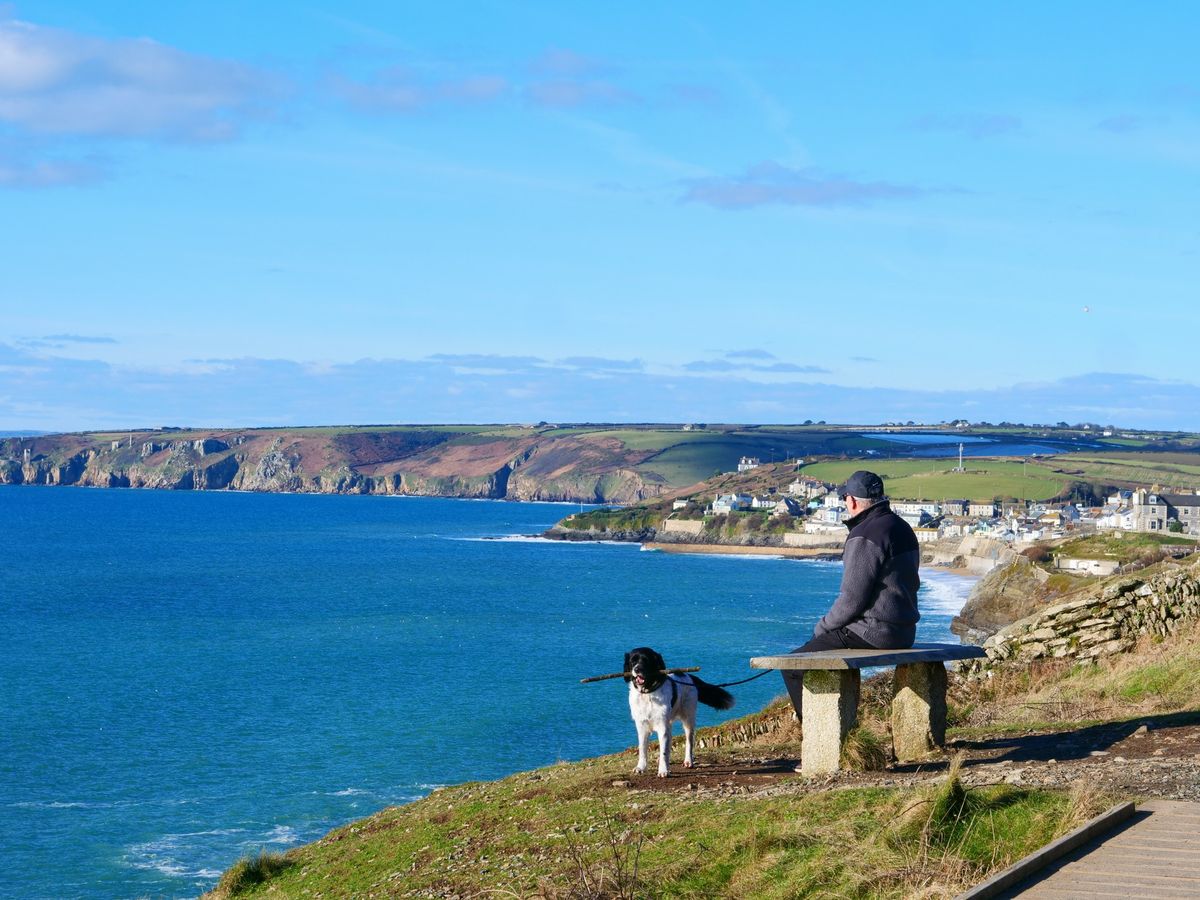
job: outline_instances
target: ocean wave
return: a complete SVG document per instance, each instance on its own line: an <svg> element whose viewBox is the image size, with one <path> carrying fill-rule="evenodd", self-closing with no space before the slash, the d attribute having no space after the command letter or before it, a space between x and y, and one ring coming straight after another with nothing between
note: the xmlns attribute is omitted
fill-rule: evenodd
<svg viewBox="0 0 1200 900"><path fill-rule="evenodd" d="M924 571L921 574L922 587L919 600L920 607L923 611L947 615L958 615L979 579L947 573Z"/></svg>
<svg viewBox="0 0 1200 900"><path fill-rule="evenodd" d="M46 801L38 800L18 801L4 804L4 808L43 810L55 810L76 809L99 810L116 809L147 806L178 806L200 802L190 798L128 800L108 801Z"/></svg>
<svg viewBox="0 0 1200 900"><path fill-rule="evenodd" d="M639 545L642 552L657 553L666 553L681 556L702 556L708 558L713 558L717 557L736 560L779 560L788 558L782 554L766 553L762 554L750 553L731 553L718 550L709 551L701 550L691 550L681 553L673 553L668 547L652 547L645 545ZM628 543L626 542L602 542L606 543Z"/></svg>
<svg viewBox="0 0 1200 900"><path fill-rule="evenodd" d="M445 539L460 542L537 542L561 544L566 542L545 538L538 535L509 534L507 535L485 536L448 537Z"/></svg>
<svg viewBox="0 0 1200 900"><path fill-rule="evenodd" d="M125 849L121 862L130 867L144 871L153 871L168 877L175 878L210 880L218 878L222 872L211 867L211 860L228 847L230 836L245 833L245 829L237 828L166 834L153 840L131 845Z"/></svg>
<svg viewBox="0 0 1200 900"><path fill-rule="evenodd" d="M507 542L551 544L559 546L582 547L598 545L615 546L632 546L643 547L640 543L633 541L597 540L576 541L546 538L539 535L517 534L508 535L455 537L448 537L444 539L459 542Z"/></svg>
<svg viewBox="0 0 1200 900"><path fill-rule="evenodd" d="M301 841L301 836L295 829L287 825L277 825L259 839L241 842L241 846L256 846L260 844L277 844L290 845Z"/></svg>

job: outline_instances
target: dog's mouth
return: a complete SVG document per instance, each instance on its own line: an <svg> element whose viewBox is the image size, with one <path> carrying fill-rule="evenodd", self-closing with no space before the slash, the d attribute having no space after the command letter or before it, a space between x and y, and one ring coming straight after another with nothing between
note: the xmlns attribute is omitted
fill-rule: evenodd
<svg viewBox="0 0 1200 900"><path fill-rule="evenodd" d="M644 674L639 671L635 671L633 674L633 680L636 685L640 687L644 685L646 681Z"/></svg>

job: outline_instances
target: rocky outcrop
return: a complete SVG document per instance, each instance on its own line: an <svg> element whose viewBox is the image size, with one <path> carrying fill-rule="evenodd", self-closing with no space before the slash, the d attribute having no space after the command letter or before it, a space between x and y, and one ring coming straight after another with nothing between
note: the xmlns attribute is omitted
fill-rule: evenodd
<svg viewBox="0 0 1200 900"><path fill-rule="evenodd" d="M983 643L988 659L971 664L969 671L978 675L999 664L1015 662L1019 664L1046 658L1088 661L1131 649L1138 638L1147 635L1165 636L1173 632L1183 623L1200 618L1200 560L1187 564L1164 562L1162 568L1144 577L1118 577L1100 585L1083 596L1050 606L1002 628Z"/></svg>
<svg viewBox="0 0 1200 900"><path fill-rule="evenodd" d="M1033 613L1044 605L1041 599L1041 588L1049 578L1048 574L1023 556L1016 556L1005 566L994 569L981 579L958 614L951 622L951 630L969 644L979 642L1002 627Z"/></svg>
<svg viewBox="0 0 1200 900"><path fill-rule="evenodd" d="M554 526L543 533L543 537L554 540L560 540L572 542L603 541L631 542L644 543L662 539L656 537L657 532L655 528L635 529L595 530L591 529L573 529Z"/></svg>
<svg viewBox="0 0 1200 900"><path fill-rule="evenodd" d="M505 497L518 500L611 503L628 504L656 497L663 493L666 487L663 483L651 481L636 471L625 469L602 473L574 473L558 477L546 478L528 474L515 467L508 476Z"/></svg>

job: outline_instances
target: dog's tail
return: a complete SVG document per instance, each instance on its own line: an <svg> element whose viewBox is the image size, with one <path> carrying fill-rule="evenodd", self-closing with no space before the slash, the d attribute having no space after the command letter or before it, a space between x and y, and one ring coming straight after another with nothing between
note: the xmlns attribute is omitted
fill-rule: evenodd
<svg viewBox="0 0 1200 900"><path fill-rule="evenodd" d="M732 708L736 702L734 696L722 688L708 683L693 674L692 680L697 689L699 702L717 709L724 710Z"/></svg>

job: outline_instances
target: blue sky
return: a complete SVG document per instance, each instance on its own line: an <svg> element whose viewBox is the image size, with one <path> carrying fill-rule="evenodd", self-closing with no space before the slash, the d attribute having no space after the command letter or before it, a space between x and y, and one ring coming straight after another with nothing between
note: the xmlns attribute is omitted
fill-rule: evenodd
<svg viewBox="0 0 1200 900"><path fill-rule="evenodd" d="M1200 377L1194 357L1200 194L1200 72L1194 50L1200 7L1116 3L855 5L669 3L646 8L553 3L11 3L0 14L0 429L70 429L162 424L230 425L429 421L682 421L1084 420L1200 430Z"/></svg>

